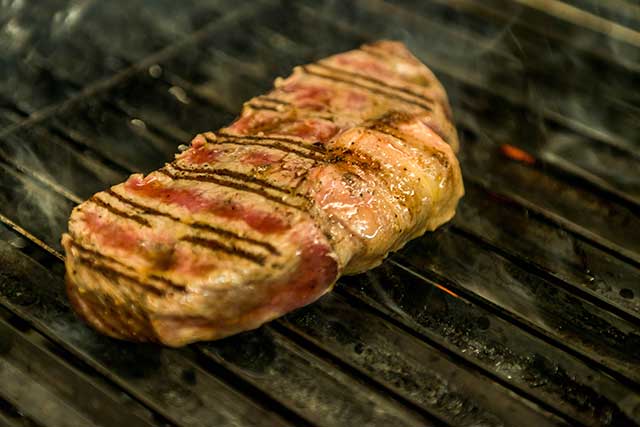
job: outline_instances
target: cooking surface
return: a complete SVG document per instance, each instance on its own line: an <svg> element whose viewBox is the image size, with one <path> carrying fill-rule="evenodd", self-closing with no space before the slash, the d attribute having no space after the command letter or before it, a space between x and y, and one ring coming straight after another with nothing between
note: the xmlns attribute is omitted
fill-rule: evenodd
<svg viewBox="0 0 640 427"><path fill-rule="evenodd" d="M136 0L127 2L6 0L0 3L0 289L0 426L219 426L223 425L404 426L640 425L640 91L640 8L629 0L599 2L594 0L428 1L390 0L318 1ZM267 90L276 76L287 75L292 67L381 38L400 39L439 76L450 95L461 140L461 160L467 193L452 224L414 241L374 271L341 280L332 295L253 332L177 350L119 342L94 333L74 316L65 298L60 239L72 206L136 171L150 171L162 165L197 132L213 130L232 121L244 101Z"/></svg>

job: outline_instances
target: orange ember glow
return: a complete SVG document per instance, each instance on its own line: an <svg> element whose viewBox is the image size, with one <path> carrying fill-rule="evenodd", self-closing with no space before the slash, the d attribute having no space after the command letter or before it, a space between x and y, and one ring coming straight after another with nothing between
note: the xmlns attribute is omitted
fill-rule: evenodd
<svg viewBox="0 0 640 427"><path fill-rule="evenodd" d="M503 144L500 148L502 154L511 159L517 161L530 165L535 163L535 158L528 153L516 147L509 144Z"/></svg>
<svg viewBox="0 0 640 427"><path fill-rule="evenodd" d="M436 283L434 283L434 286L443 291L454 297L459 298L459 297L460 296L453 292L441 285Z"/></svg>

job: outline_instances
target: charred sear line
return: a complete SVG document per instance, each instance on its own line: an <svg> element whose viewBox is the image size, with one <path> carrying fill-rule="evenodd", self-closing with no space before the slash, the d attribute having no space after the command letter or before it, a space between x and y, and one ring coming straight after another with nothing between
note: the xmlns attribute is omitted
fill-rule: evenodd
<svg viewBox="0 0 640 427"><path fill-rule="evenodd" d="M112 257L105 255L78 243L76 239L72 238L71 242L72 246L76 248L80 252L91 257L90 259L96 259L109 262L117 265L123 268L132 272L136 272L134 268L130 266L125 264L118 260ZM153 274L148 277L162 283L166 285L171 288L178 290L184 290L185 286L172 281L160 276Z"/></svg>
<svg viewBox="0 0 640 427"><path fill-rule="evenodd" d="M224 176L258 185L288 194L292 194L292 189L279 187L267 181L248 175L238 172L226 169L192 168L187 168L174 163L170 164L172 168L182 172L186 172L211 175L214 176Z"/></svg>
<svg viewBox="0 0 640 427"><path fill-rule="evenodd" d="M398 139L402 140L404 139L397 134L400 132L397 126L402 123L410 122L415 119L413 116L397 111L393 111L378 118L367 127L374 130L391 135ZM425 123L425 126L429 127L429 129L442 138L445 142L450 143L449 139L445 131L437 127ZM453 125L449 122L451 126Z"/></svg>
<svg viewBox="0 0 640 427"><path fill-rule="evenodd" d="M379 161L374 159L368 154L361 151L349 149L338 149L330 153L329 162L333 163L344 162L344 163L357 165L365 170L378 171L382 169L382 167Z"/></svg>
<svg viewBox="0 0 640 427"><path fill-rule="evenodd" d="M360 50L377 58L383 60L388 61L389 57L398 57L388 52L384 52L378 49L371 45L364 45L360 47Z"/></svg>
<svg viewBox="0 0 640 427"><path fill-rule="evenodd" d="M405 62L407 61L407 58L403 57L392 52L387 51L380 49L374 45L364 45L360 47L360 51L365 53L377 59L381 59L386 62L391 58ZM420 80L420 82L415 81L414 83L426 88L431 86L433 82L427 78L423 76ZM445 108L445 114L448 107L448 104Z"/></svg>
<svg viewBox="0 0 640 427"><path fill-rule="evenodd" d="M141 287L157 296L165 295L163 291L148 283L143 282L134 276L117 270L105 264L100 263L95 260L88 257L78 256L77 261L96 272L100 273L114 282L118 279L124 279ZM184 288L177 288L181 291L184 291Z"/></svg>
<svg viewBox="0 0 640 427"><path fill-rule="evenodd" d="M277 112L284 112L288 110L290 111L292 105L288 102L284 101L274 98L266 96L259 96L245 103L245 106L255 110L265 110Z"/></svg>
<svg viewBox="0 0 640 427"><path fill-rule="evenodd" d="M123 196L111 189L105 190L105 192L116 199L125 204L127 204L141 211L145 214L149 214L163 216L171 217L171 215L156 210L152 208L138 203Z"/></svg>
<svg viewBox="0 0 640 427"><path fill-rule="evenodd" d="M265 141L278 141L294 145L292 148L303 148L317 153L324 154L326 150L320 141L312 143L299 139L272 135L268 136L244 135L235 135L224 132L219 132L220 135L227 138L242 140Z"/></svg>
<svg viewBox="0 0 640 427"><path fill-rule="evenodd" d="M276 142L262 142L246 139L228 139L225 137L214 140L209 140L210 142L236 145L241 146L257 146L274 149L287 153L296 155L303 158L317 162L323 161L323 157L313 152L305 152L293 147L289 147Z"/></svg>
<svg viewBox="0 0 640 427"><path fill-rule="evenodd" d="M138 215L129 213L121 210L109 204L103 200L98 197L94 196L89 201L105 209L111 213L115 215L123 218L132 220L144 226L149 227L151 226L149 222L144 218Z"/></svg>
<svg viewBox="0 0 640 427"><path fill-rule="evenodd" d="M416 116L405 112L392 110L370 121L371 126L380 125L386 126L392 129L397 130L397 126L401 124L414 122Z"/></svg>
<svg viewBox="0 0 640 427"><path fill-rule="evenodd" d="M390 121L385 121L384 119L371 124L368 128L375 131L391 136L403 142L406 142L402 136L400 135L400 131L392 126ZM450 166L450 162L444 153L432 147L429 151L431 152L431 158L432 158L439 162L444 169L449 170L448 174L452 173Z"/></svg>
<svg viewBox="0 0 640 427"><path fill-rule="evenodd" d="M215 230L216 233L222 236L226 235L229 237L233 237L239 240L254 244L265 249L270 253L274 255L280 255L280 251L275 247L268 243L246 237L239 236L227 230L222 229L208 225L203 223L196 222L189 224L192 228L205 230L210 231Z"/></svg>
<svg viewBox="0 0 640 427"><path fill-rule="evenodd" d="M301 68L307 74L329 80L334 81L352 86L392 99L398 100L408 104L411 104L419 107L427 111L433 111L430 105L424 102L402 96L398 94L390 93L387 91L374 88L368 86L360 83L350 78L342 76L337 76L312 70L308 65Z"/></svg>
<svg viewBox="0 0 640 427"><path fill-rule="evenodd" d="M276 112L280 112L281 111L277 108L266 105L261 105L254 102L250 102L244 105L254 110L267 110Z"/></svg>
<svg viewBox="0 0 640 427"><path fill-rule="evenodd" d="M372 83L384 88L387 88L391 90L399 91L418 98L428 103L433 103L433 99L412 90L408 88L399 86L362 74L348 71L328 65L321 62L312 64L315 66L326 69L331 72L345 75L354 78L358 78Z"/></svg>
<svg viewBox="0 0 640 427"><path fill-rule="evenodd" d="M263 188L254 188L241 183L220 179L214 176L206 174L194 174L182 172L178 174L172 172L166 169L161 169L157 171L162 173L174 180L186 180L191 181L212 183L224 187L231 188L242 191L258 195L275 203L277 203L287 207L299 210L301 206L293 204L287 202L281 198L268 193Z"/></svg>
<svg viewBox="0 0 640 427"><path fill-rule="evenodd" d="M129 199L110 189L105 192L123 203L138 209L144 213L150 215L165 217L170 219L176 222L184 224L192 228L201 230L211 232L220 236L234 239L245 242L250 243L263 248L275 255L279 255L280 253L277 248L269 243L260 241L255 239L243 236L228 230L205 223L199 222L187 222L180 218L169 213L163 212L146 206Z"/></svg>
<svg viewBox="0 0 640 427"><path fill-rule="evenodd" d="M374 44L365 44L360 47L360 51L362 51L368 54L382 60L387 61L391 58L393 58L407 63L407 58L397 54L394 52L386 50L380 48Z"/></svg>
<svg viewBox="0 0 640 427"><path fill-rule="evenodd" d="M389 124L383 121L377 121L367 127L374 131L379 132L397 139L403 142L405 142L404 138L399 134L399 130L393 127Z"/></svg>
<svg viewBox="0 0 640 427"><path fill-rule="evenodd" d="M266 256L249 252L233 246L227 245L219 241L193 236L187 236L180 239L183 241L215 251L219 251L248 260L257 264L263 266L266 260Z"/></svg>

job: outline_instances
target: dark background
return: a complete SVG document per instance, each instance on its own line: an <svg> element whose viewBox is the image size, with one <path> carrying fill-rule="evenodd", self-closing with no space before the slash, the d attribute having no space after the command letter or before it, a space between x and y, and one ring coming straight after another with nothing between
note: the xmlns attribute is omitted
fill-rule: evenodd
<svg viewBox="0 0 640 427"><path fill-rule="evenodd" d="M254 425L269 426L462 425L466 426L639 425L640 413L640 6L632 0L490 0L246 1L212 0L82 1L0 0L0 426L197 426ZM342 279L332 295L253 332L177 350L118 342L94 333L74 317L65 298L60 237L72 206L134 172L157 169L196 133L215 129L232 121L244 101L268 89L275 77L288 74L292 67L381 38L400 39L439 76L450 96L461 140L461 160L467 193L452 224L414 241L380 267L364 275Z"/></svg>

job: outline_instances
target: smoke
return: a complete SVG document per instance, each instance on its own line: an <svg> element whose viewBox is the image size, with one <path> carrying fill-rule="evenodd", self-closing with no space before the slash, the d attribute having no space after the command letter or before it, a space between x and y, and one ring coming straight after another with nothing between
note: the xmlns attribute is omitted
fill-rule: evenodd
<svg viewBox="0 0 640 427"><path fill-rule="evenodd" d="M18 129L0 139L0 212L16 223L22 226L55 249L60 250L59 240L61 235L66 229L66 223L73 206L80 203L98 189L123 180L123 175L104 164L90 152L81 153L73 147L71 140L64 140L36 125L25 129ZM19 116L13 120L20 120Z"/></svg>
<svg viewBox="0 0 640 427"><path fill-rule="evenodd" d="M31 182L24 180L18 182L20 186L20 195L13 194L13 198L2 201L8 205L3 211L12 216L8 219L13 219L15 223L27 225L32 233L55 249L60 250L59 239L61 234L64 230L63 227L70 212L70 205L64 206L54 194L44 190ZM0 183L0 190L6 193L7 176L5 175ZM13 242L14 238L10 238L8 242ZM20 242L21 238L14 241ZM18 179L21 177L13 176Z"/></svg>

